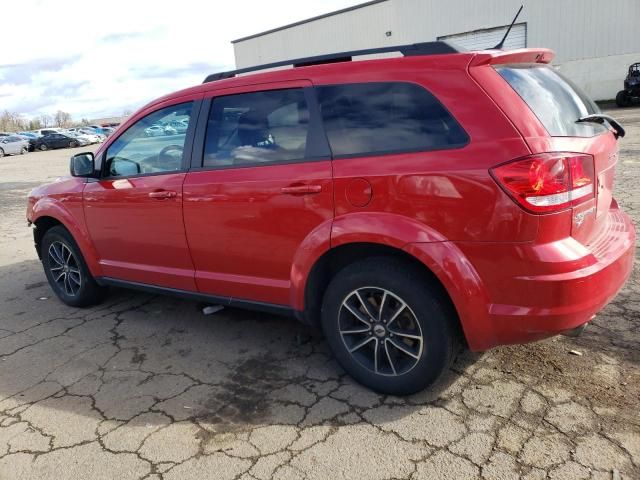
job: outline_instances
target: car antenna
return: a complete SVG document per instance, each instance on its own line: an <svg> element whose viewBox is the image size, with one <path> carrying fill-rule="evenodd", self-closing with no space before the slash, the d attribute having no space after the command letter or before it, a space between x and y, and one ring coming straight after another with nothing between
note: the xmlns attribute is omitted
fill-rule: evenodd
<svg viewBox="0 0 640 480"><path fill-rule="evenodd" d="M513 20L504 35L502 39L493 49L498 50L502 49L505 42L509 34L519 15L523 9L523 5L521 5Z"/></svg>

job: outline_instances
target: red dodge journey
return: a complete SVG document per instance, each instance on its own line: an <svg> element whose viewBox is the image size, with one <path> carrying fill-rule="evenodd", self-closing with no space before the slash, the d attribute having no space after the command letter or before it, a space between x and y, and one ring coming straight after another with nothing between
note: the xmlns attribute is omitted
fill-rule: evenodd
<svg viewBox="0 0 640 480"><path fill-rule="evenodd" d="M549 65L554 53L545 49L462 51L442 41L308 58L210 75L203 84L156 99L131 116L96 152L73 155L70 176L30 192L27 219L34 227L35 245L51 287L62 301L77 308L97 303L108 286L126 287L201 301L291 315L308 324L320 326L340 365L359 382L381 392L406 395L431 385L450 364L460 344L476 351L504 344L528 342L561 333L576 333L619 292L632 269L635 239L633 224L613 198L614 170L618 160L617 140L625 131L578 88ZM355 62L355 56L395 50L403 56Z"/></svg>

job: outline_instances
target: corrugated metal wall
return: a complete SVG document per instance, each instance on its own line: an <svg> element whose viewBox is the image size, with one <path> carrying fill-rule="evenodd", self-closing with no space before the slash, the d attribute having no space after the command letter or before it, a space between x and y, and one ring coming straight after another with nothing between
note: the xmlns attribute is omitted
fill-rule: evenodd
<svg viewBox="0 0 640 480"><path fill-rule="evenodd" d="M440 37L503 26L509 24L523 0L387 0L382 2L234 43L237 67L242 67L292 58L363 48L367 48L434 40ZM526 24L527 46L552 48L556 53L555 65L566 65L567 73L580 71L580 83L595 99L614 98L616 89L621 88L630 54L637 54L636 61L640 61L640 0L529 0L517 22ZM605 57L607 69L585 70L582 59L592 65L594 59Z"/></svg>

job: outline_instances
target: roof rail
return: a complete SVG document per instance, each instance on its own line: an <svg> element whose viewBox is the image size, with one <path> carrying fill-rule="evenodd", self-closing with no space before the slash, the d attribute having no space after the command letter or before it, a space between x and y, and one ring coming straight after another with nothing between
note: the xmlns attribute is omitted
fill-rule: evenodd
<svg viewBox="0 0 640 480"><path fill-rule="evenodd" d="M399 52L406 56L433 55L457 53L465 52L465 50L446 41L433 41L420 43L343 52L301 58L281 61L277 62L211 74L206 77L203 83L206 83L234 77L239 74L286 66L298 67L341 62L351 61L353 57L367 55L395 52Z"/></svg>

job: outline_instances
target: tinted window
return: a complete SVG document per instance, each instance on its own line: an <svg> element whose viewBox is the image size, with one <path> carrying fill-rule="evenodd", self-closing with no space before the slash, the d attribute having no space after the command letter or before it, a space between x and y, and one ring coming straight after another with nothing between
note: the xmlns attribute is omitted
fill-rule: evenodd
<svg viewBox="0 0 640 480"><path fill-rule="evenodd" d="M191 117L192 103L186 103L163 108L144 117L131 126L110 145L106 153L105 172L106 176L125 176L141 174L177 171L182 169L183 152L186 136L186 128L178 130L169 125L174 121L184 121L187 126Z"/></svg>
<svg viewBox="0 0 640 480"><path fill-rule="evenodd" d="M433 95L418 85L406 83L364 83L329 86L325 86L317 88L324 125L334 156L344 156L451 148L464 145L468 140L466 133Z"/></svg>
<svg viewBox="0 0 640 480"><path fill-rule="evenodd" d="M215 98L212 104L208 121L203 165L211 167L238 166L256 164L302 160L306 158L307 137L309 132L309 112L302 88L248 93Z"/></svg>
<svg viewBox="0 0 640 480"><path fill-rule="evenodd" d="M551 136L567 136L590 137L608 130L602 125L591 123L575 123L578 118L591 114L600 113L600 109L585 93L555 70L547 66L537 65L516 65L495 68L499 73L529 106Z"/></svg>

